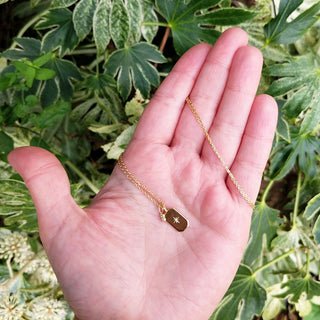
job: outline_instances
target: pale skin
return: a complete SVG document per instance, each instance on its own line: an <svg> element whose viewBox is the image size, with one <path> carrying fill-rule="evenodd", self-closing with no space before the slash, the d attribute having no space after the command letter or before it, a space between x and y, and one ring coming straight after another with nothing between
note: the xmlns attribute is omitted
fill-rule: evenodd
<svg viewBox="0 0 320 320"><path fill-rule="evenodd" d="M124 319L208 319L226 292L237 270L248 240L252 209L236 189L207 142L198 124L184 101L189 95L222 157L253 202L257 197L263 172L271 147L277 120L277 106L272 97L265 95L256 96L262 64L262 56L259 50L247 45L247 33L237 28L232 28L223 33L214 47L204 44L199 44L188 51L178 62L159 88L143 113L131 142L125 151L124 159L131 172L170 207L177 209L189 220L190 226L181 234L167 223L160 220L157 207L131 183L117 166L106 184L89 206L83 209L79 208L70 195L68 177L58 160L50 153L39 148L27 147L14 150L9 156L10 163L21 175L30 191L37 210L40 234L44 247L67 300L79 320Z"/></svg>

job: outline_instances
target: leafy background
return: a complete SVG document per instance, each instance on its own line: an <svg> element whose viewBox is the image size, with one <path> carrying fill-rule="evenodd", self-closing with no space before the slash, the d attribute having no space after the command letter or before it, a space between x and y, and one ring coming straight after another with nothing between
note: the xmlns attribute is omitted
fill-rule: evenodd
<svg viewBox="0 0 320 320"><path fill-rule="evenodd" d="M250 44L260 49L265 57L259 93L265 92L277 98L279 109L279 120L270 159L265 171L260 194L252 219L250 237L246 251L236 276L224 298L210 319L220 320L231 319L299 319L314 320L320 318L320 284L319 280L320 254L320 184L319 165L320 145L319 141L320 119L320 26L318 22L320 11L320 2L303 0L278 1L222 0L44 0L16 1L0 0L1 9L0 112L0 318L10 315L15 319L49 319L73 319L73 314L65 302L61 291L44 253L39 237L35 209L23 181L7 164L7 154L15 147L27 145L40 146L54 153L67 170L72 184L72 193L78 203L84 207L107 180L116 160L130 140L141 113L156 89L178 59L188 48L202 41L213 44L223 31L234 24L249 32Z"/></svg>

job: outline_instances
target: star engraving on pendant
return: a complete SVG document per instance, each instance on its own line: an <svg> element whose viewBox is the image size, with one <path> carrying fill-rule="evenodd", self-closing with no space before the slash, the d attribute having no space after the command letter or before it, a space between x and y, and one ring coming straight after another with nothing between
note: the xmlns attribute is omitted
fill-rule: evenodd
<svg viewBox="0 0 320 320"><path fill-rule="evenodd" d="M173 217L173 222L176 223L180 223L179 218L180 217Z"/></svg>

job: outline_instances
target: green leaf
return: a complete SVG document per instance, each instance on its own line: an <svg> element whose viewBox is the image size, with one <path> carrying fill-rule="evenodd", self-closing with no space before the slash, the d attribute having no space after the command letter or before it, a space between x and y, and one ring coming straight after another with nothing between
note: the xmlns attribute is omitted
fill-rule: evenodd
<svg viewBox="0 0 320 320"><path fill-rule="evenodd" d="M139 41L141 37L141 26L143 19L143 14L142 10L141 1L139 0L125 0L125 4L127 9L129 20L129 31L130 29L129 38L129 43L127 44L133 44L139 42Z"/></svg>
<svg viewBox="0 0 320 320"><path fill-rule="evenodd" d="M52 78L56 75L54 70L49 69L45 68L40 69L36 70L35 77L35 79L40 80L47 80Z"/></svg>
<svg viewBox="0 0 320 320"><path fill-rule="evenodd" d="M320 318L320 305L311 303L312 307L312 311L308 315L303 318L305 320L316 320Z"/></svg>
<svg viewBox="0 0 320 320"><path fill-rule="evenodd" d="M38 98L34 95L28 95L24 100L23 102L18 104L15 108L14 111L16 115L20 118L22 118L26 116L33 107L34 109L35 104L38 102Z"/></svg>
<svg viewBox="0 0 320 320"><path fill-rule="evenodd" d="M309 108L312 113L318 113L320 110L320 94L318 89L320 85L319 58L312 53L295 58L291 58L288 62L281 64L275 64L264 69L264 74L275 77L280 78L280 79L273 82L266 92L274 97L278 97L290 94L289 98L283 107L282 110L288 119L296 119L301 113ZM302 127L302 132L305 133L311 132L314 128L314 123L308 119Z"/></svg>
<svg viewBox="0 0 320 320"><path fill-rule="evenodd" d="M282 112L282 108L286 101L284 100L279 100L277 101L278 107L278 119L276 132L278 136L285 140L289 143L291 142L290 129L289 125Z"/></svg>
<svg viewBox="0 0 320 320"><path fill-rule="evenodd" d="M299 299L304 294L307 300L311 300L314 296L319 296L320 290L320 282L317 281L311 278L308 274L305 278L301 279L296 279L290 280L282 284L281 287L286 289L283 293L276 295L276 297L283 298L288 298L290 303L297 303Z"/></svg>
<svg viewBox="0 0 320 320"><path fill-rule="evenodd" d="M304 216L308 219L312 219L318 213L320 209L320 194L318 194L312 198L308 203L306 207L304 212Z"/></svg>
<svg viewBox="0 0 320 320"><path fill-rule="evenodd" d="M0 55L8 59L13 60L19 60L25 58L31 61L36 60L34 59L40 58L39 57L41 53L41 41L37 39L31 38L16 38L15 41L19 46L18 48L13 49L9 49L4 52Z"/></svg>
<svg viewBox="0 0 320 320"><path fill-rule="evenodd" d="M297 18L290 22L286 22L291 13L299 7L304 0L281 0L280 2L278 15L267 24L264 28L265 33L266 37L266 43L274 42L283 44L292 43L302 37L308 30L318 19L315 15L317 14L320 8L320 2L316 3L312 7L300 14Z"/></svg>
<svg viewBox="0 0 320 320"><path fill-rule="evenodd" d="M231 285L225 295L222 301L209 320L219 320L234 319L245 320L252 319L254 315L261 315L267 296L266 291L256 280L252 273L251 269L245 265L240 265L236 275Z"/></svg>
<svg viewBox="0 0 320 320"><path fill-rule="evenodd" d="M129 143L130 142L136 127L136 124L133 125L127 128L117 137L115 141L102 146L102 148L106 153L108 158L111 159L115 159L117 160L122 152L124 151L126 147Z"/></svg>
<svg viewBox="0 0 320 320"><path fill-rule="evenodd" d="M55 9L49 11L35 27L36 30L40 30L50 28L51 30L47 32L43 38L42 43L42 47L45 52L52 51L58 48L60 56L63 56L64 54L73 50L79 42L79 40L75 31L72 19L72 12L67 9Z"/></svg>
<svg viewBox="0 0 320 320"><path fill-rule="evenodd" d="M36 73L36 69L31 65L30 66L30 61L28 64L28 61L14 61L14 65L17 70L20 71L21 78L25 78L27 87L31 88L33 84L33 82L35 78Z"/></svg>
<svg viewBox="0 0 320 320"><path fill-rule="evenodd" d="M13 139L4 132L2 131L0 131L0 159L3 161L7 162L7 156L14 148L14 144ZM0 198L1 200L1 196Z"/></svg>
<svg viewBox="0 0 320 320"><path fill-rule="evenodd" d="M291 143L283 143L282 140L279 144L279 151L277 146L275 147L277 151L271 161L270 170L270 175L273 180L277 180L281 179L297 164L304 173L310 177L314 176L317 164L316 154L320 154L320 147L319 142L317 138L311 135L307 134L297 134L296 129L292 127L291 131L292 135Z"/></svg>
<svg viewBox="0 0 320 320"><path fill-rule="evenodd" d="M281 221L279 217L279 211L275 209L271 208L264 202L257 202L252 218L251 225L249 241L243 258L244 263L250 265L259 257L260 257L263 251L263 244L265 244L269 250L271 247L271 240L275 237L277 229Z"/></svg>
<svg viewBox="0 0 320 320"><path fill-rule="evenodd" d="M36 67L40 67L44 65L50 61L50 60L54 58L54 54L52 52L48 52L48 53L41 56L33 61L33 65L38 66Z"/></svg>
<svg viewBox="0 0 320 320"><path fill-rule="evenodd" d="M103 53L111 38L110 31L110 18L111 4L111 0L103 0L99 2L99 3L94 14L93 21L93 34L96 46L99 54Z"/></svg>
<svg viewBox="0 0 320 320"><path fill-rule="evenodd" d="M39 114L32 114L30 117L30 121L39 128L41 129L52 126L62 119L71 109L71 105L67 102L61 101L56 104L49 107L45 109Z"/></svg>
<svg viewBox="0 0 320 320"><path fill-rule="evenodd" d="M51 4L51 8L53 9L60 8L65 8L70 6L79 0L53 0Z"/></svg>
<svg viewBox="0 0 320 320"><path fill-rule="evenodd" d="M80 40L82 40L90 33L92 26L93 20L93 16L96 9L96 0L80 0L76 5L73 11L73 21L75 30L77 35Z"/></svg>
<svg viewBox="0 0 320 320"><path fill-rule="evenodd" d="M81 123L81 125L86 127L97 122L101 124L109 124L116 119L116 122L120 122L126 119L121 101L117 92L115 80L109 75L104 74L100 74L97 76L90 76L86 78L83 84L83 88L85 88L88 95L94 95L93 98L86 100L75 107L70 114L70 120Z"/></svg>
<svg viewBox="0 0 320 320"><path fill-rule="evenodd" d="M214 8L219 2L219 0L192 0L187 3L183 0L168 0L166 1L156 0L156 5L159 11L166 20L171 29L173 38L173 42L176 52L180 55L199 42L206 42L213 45L221 33L214 29L214 26L219 25L229 25L238 24L247 20L253 17L255 13L251 11L241 9L227 8L216 10L207 10Z"/></svg>
<svg viewBox="0 0 320 320"><path fill-rule="evenodd" d="M143 36L146 41L151 43L158 31L158 25L154 24L153 24L148 25L147 23L156 23L158 22L158 18L156 13L154 10L154 6L150 3L143 1L142 5L143 15L143 21L142 25L141 30ZM146 22L146 24L143 23Z"/></svg>
<svg viewBox="0 0 320 320"><path fill-rule="evenodd" d="M128 39L129 35L130 26L129 19L129 15L127 9L124 5L122 0L113 0L113 3L111 11L110 30L111 36L117 48L119 49L124 47Z"/></svg>
<svg viewBox="0 0 320 320"><path fill-rule="evenodd" d="M79 80L81 79L81 75L76 65L71 62L67 60L56 58L49 61L45 66L49 69L54 71L56 76L52 79L46 81L43 86L40 96L41 103L43 107L47 107L53 104L57 101L59 97L66 101L70 101L73 96L73 86L71 81L72 79Z"/></svg>
<svg viewBox="0 0 320 320"><path fill-rule="evenodd" d="M123 99L127 99L131 91L133 85L135 89L139 89L141 93L144 97L148 97L151 89L151 85L158 86L159 84L159 75L156 69L150 62L162 63L166 61L162 54L158 51L156 47L148 43L142 42L132 46L118 50L111 54L105 65L106 73L118 78L117 79L117 83L118 89Z"/></svg>
<svg viewBox="0 0 320 320"><path fill-rule="evenodd" d="M38 228L36 211L28 190L25 185L22 181L14 180L2 179L0 182L0 214L4 219L5 225L15 228L17 227L24 231L29 232L37 232Z"/></svg>
<svg viewBox="0 0 320 320"><path fill-rule="evenodd" d="M315 239L315 243L316 241L317 245L320 245L320 217L319 215L314 225L314 227L312 231Z"/></svg>

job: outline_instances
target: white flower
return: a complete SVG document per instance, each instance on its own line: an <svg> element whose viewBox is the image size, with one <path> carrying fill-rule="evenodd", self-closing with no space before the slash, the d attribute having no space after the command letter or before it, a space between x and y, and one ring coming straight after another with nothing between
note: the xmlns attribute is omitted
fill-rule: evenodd
<svg viewBox="0 0 320 320"><path fill-rule="evenodd" d="M17 295L13 294L3 293L0 299L0 319L3 320L21 320L26 306L24 302L20 302Z"/></svg>
<svg viewBox="0 0 320 320"><path fill-rule="evenodd" d="M46 255L44 254L35 259L31 264L31 268L26 270L27 273L33 273L31 279L32 282L36 284L40 285L44 283L49 284L51 288L52 287L58 284L58 282L55 274L52 268Z"/></svg>
<svg viewBox="0 0 320 320"><path fill-rule="evenodd" d="M0 229L0 259L11 260L15 263L22 267L29 261L31 260L34 255L30 245L29 245L27 236L21 233L17 232L12 232L6 229Z"/></svg>
<svg viewBox="0 0 320 320"><path fill-rule="evenodd" d="M65 319L67 315L67 308L66 303L63 302L55 299L43 298L39 297L39 298L34 299L30 305L26 313L27 316L34 320L65 320Z"/></svg>

